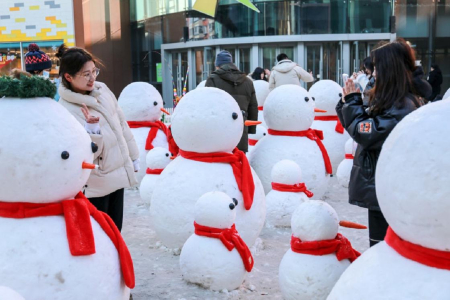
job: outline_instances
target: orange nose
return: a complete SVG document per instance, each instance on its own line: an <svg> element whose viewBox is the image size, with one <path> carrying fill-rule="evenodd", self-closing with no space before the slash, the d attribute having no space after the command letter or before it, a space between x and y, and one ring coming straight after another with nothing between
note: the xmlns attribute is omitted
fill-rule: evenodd
<svg viewBox="0 0 450 300"><path fill-rule="evenodd" d="M357 229L367 229L367 226L360 224L348 221L343 220L339 222L339 225L343 227Z"/></svg>
<svg viewBox="0 0 450 300"><path fill-rule="evenodd" d="M176 157L177 156L172 156L171 155L170 160L174 160Z"/></svg>
<svg viewBox="0 0 450 300"><path fill-rule="evenodd" d="M314 112L324 113L328 112L326 110L318 109L319 108L314 108Z"/></svg>
<svg viewBox="0 0 450 300"><path fill-rule="evenodd" d="M82 169L95 169L99 167L97 165L84 162L82 164Z"/></svg>
<svg viewBox="0 0 450 300"><path fill-rule="evenodd" d="M248 120L244 122L245 126L252 126L262 124L262 122L260 121L252 121Z"/></svg>
<svg viewBox="0 0 450 300"><path fill-rule="evenodd" d="M171 114L166 110L163 108L161 108L161 111L166 114L169 115Z"/></svg>

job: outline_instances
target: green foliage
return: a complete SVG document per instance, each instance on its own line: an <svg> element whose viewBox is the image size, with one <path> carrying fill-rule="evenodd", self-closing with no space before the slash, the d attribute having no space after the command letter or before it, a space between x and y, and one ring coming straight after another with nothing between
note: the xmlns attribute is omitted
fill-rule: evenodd
<svg viewBox="0 0 450 300"><path fill-rule="evenodd" d="M4 97L23 98L27 98L44 97L53 98L56 93L56 85L49 80L39 77L35 76L29 77L23 75L18 79L14 79L10 77L6 76L0 77L0 98Z"/></svg>

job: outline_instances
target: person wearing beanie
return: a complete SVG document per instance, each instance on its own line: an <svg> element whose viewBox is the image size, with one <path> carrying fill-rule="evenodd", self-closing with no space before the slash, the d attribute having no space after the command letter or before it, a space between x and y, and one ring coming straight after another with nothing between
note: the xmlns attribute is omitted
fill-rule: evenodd
<svg viewBox="0 0 450 300"><path fill-rule="evenodd" d="M52 63L48 55L42 51L41 52L38 45L32 42L28 47L28 51L25 55L25 68L28 73L35 75L39 75L42 71L47 69L51 69Z"/></svg>
<svg viewBox="0 0 450 300"><path fill-rule="evenodd" d="M215 63L216 69L207 80L205 86L208 87L216 87L230 94L237 102L244 116L244 121L247 120L257 121L258 117L258 105L252 79L248 77L245 73L239 70L233 63L231 54L227 51L222 51L217 54ZM247 152L248 150L248 134L256 134L256 126L252 126L248 127L244 126L243 134L237 148L242 151Z"/></svg>

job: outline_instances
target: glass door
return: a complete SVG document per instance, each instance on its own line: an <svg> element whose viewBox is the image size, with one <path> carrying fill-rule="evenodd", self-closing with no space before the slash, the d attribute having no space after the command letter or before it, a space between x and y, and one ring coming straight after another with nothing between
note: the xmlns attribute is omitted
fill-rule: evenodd
<svg viewBox="0 0 450 300"><path fill-rule="evenodd" d="M195 87L202 81L207 79L214 70L215 68L215 48L209 47L205 47L203 48L194 50L195 60L195 81L193 82Z"/></svg>
<svg viewBox="0 0 450 300"><path fill-rule="evenodd" d="M322 79L323 69L323 63L322 65L323 57L323 45L321 44L313 44L311 45L307 45L306 48L306 69L308 72L312 72L313 76L315 78L315 82ZM312 83L307 83L307 89L308 89L312 86L314 82L310 82Z"/></svg>
<svg viewBox="0 0 450 300"><path fill-rule="evenodd" d="M294 47L292 46L262 46L260 52L260 67L271 70L277 63L277 56L282 53L286 54L289 58L290 60L295 61L294 51Z"/></svg>
<svg viewBox="0 0 450 300"><path fill-rule="evenodd" d="M187 52L172 52L172 72L173 88L174 98L178 96L179 97L183 96L184 94L188 92L188 83L189 78L188 77L189 71L188 60L188 56Z"/></svg>

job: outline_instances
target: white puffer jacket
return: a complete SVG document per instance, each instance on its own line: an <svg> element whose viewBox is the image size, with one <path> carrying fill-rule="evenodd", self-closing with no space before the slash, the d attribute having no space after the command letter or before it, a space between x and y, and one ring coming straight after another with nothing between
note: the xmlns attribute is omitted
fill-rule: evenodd
<svg viewBox="0 0 450 300"><path fill-rule="evenodd" d="M281 61L275 66L273 68L270 75L269 80L269 90L272 90L277 87L287 84L291 84L300 85L300 79L306 82L310 82L314 81L313 76L306 71L295 63L290 60L286 59Z"/></svg>
<svg viewBox="0 0 450 300"><path fill-rule="evenodd" d="M85 118L81 110L81 106L84 102L89 110L91 115L100 117L100 134L90 134L92 141L98 145L98 150L94 155L94 163L99 165L99 169L93 170L85 187L85 193L86 197L101 197L109 194L119 189L129 187L137 184L134 172L133 161L139 158L139 151L134 138L114 95L105 84L99 82L95 82L95 89L88 95L73 92L62 84L59 86L60 103L84 126L85 122Z"/></svg>

